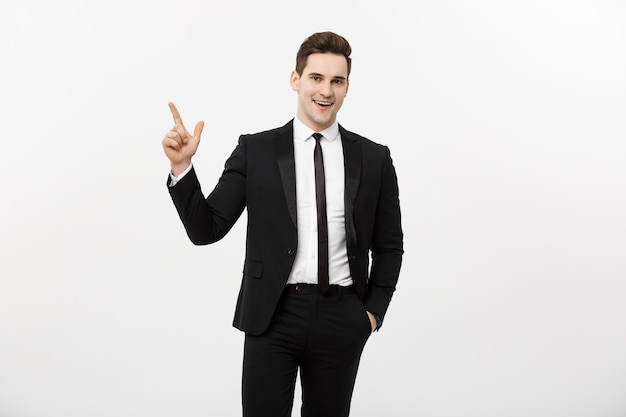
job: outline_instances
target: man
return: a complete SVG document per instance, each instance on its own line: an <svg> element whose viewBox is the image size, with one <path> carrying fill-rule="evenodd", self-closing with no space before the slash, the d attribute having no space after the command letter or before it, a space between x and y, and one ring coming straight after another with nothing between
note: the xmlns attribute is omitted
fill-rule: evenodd
<svg viewBox="0 0 626 417"><path fill-rule="evenodd" d="M348 91L352 48L343 37L331 32L311 34L301 45L289 80L298 102L296 117L282 127L250 135L241 136L214 190L205 199L191 162L198 146L204 122L197 123L192 136L185 128L176 107L169 103L175 124L161 142L171 163L169 191L191 242L200 245L212 243L223 238L246 208L248 217L246 249L242 280L233 325L245 333L242 387L244 417L291 417L296 376L299 369L302 388L302 417L348 417L360 356L370 333L380 328L398 279L403 251L403 238L396 176L388 148L346 130L335 120Z"/></svg>

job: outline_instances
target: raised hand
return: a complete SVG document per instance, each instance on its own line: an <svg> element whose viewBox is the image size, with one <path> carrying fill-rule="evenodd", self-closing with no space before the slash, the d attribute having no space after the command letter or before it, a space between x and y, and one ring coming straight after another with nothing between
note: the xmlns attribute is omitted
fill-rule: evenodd
<svg viewBox="0 0 626 417"><path fill-rule="evenodd" d="M188 132L184 126L182 119L175 105L171 101L168 105L171 111L175 123L171 130L167 132L162 141L162 145L167 156L171 163L172 175L177 176L185 170L191 164L191 160L197 149L200 141L200 137L204 126L204 121L199 121L195 126L193 136Z"/></svg>

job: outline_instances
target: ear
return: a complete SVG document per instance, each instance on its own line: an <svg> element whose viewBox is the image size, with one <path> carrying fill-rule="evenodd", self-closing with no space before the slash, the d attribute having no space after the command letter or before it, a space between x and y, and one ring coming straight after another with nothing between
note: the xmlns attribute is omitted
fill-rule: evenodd
<svg viewBox="0 0 626 417"><path fill-rule="evenodd" d="M293 70L290 76L290 84L293 91L299 91L299 85L300 77L297 71Z"/></svg>

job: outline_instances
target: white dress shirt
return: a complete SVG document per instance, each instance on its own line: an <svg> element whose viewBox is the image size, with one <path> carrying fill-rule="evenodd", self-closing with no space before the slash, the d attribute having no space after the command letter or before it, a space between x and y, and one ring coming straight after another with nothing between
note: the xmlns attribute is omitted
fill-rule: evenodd
<svg viewBox="0 0 626 417"><path fill-rule="evenodd" d="M300 122L296 116L293 123L296 182L297 223L298 247L292 269L287 282L288 284L302 283L317 284L317 214L315 188L314 161L315 140L311 135L316 132ZM349 268L346 245L344 192L345 178L343 149L337 121L333 125L320 132L323 136L320 142L322 148L324 164L327 208L329 259L329 283L344 286L352 284ZM191 165L177 177L170 174L171 180L170 186L174 186L179 180L191 170Z"/></svg>
<svg viewBox="0 0 626 417"><path fill-rule="evenodd" d="M294 133L294 153L295 161L298 247L292 269L287 283L317 283L317 216L314 167L314 156L315 140L311 135L316 132L300 122L296 116L293 123ZM324 163L328 230L329 264L329 284L348 285L352 284L349 268L346 246L344 198L344 156L338 125L336 121L333 125L320 132L323 136L320 142L322 149Z"/></svg>

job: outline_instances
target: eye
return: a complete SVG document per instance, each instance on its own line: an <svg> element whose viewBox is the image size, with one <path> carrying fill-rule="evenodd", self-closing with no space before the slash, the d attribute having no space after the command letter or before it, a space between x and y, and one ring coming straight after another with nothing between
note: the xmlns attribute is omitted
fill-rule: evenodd
<svg viewBox="0 0 626 417"><path fill-rule="evenodd" d="M312 78L314 81L318 81L322 78L319 76L312 76Z"/></svg>
<svg viewBox="0 0 626 417"><path fill-rule="evenodd" d="M337 79L336 79L332 81L334 82L332 83L339 84L343 84L343 80Z"/></svg>

